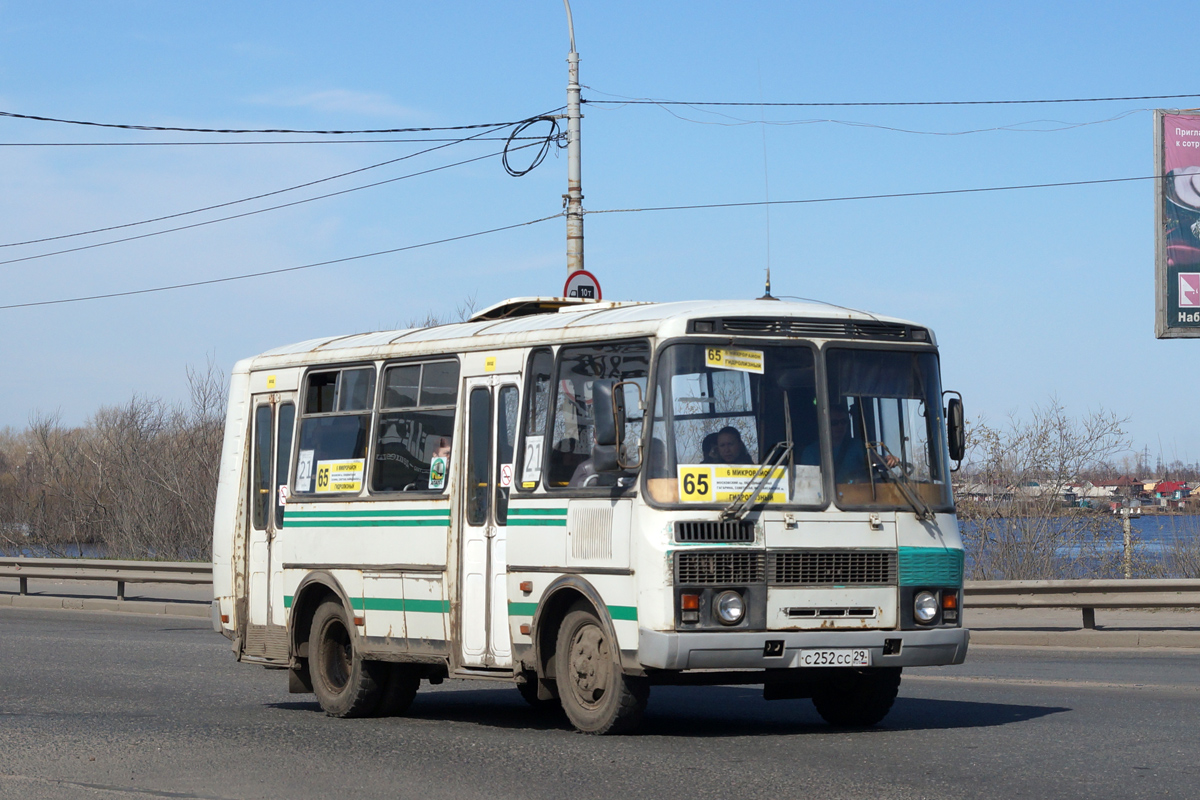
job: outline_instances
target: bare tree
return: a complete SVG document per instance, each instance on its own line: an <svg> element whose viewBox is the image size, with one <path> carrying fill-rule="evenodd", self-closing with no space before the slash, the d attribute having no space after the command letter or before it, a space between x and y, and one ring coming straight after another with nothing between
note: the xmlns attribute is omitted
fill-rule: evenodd
<svg viewBox="0 0 1200 800"><path fill-rule="evenodd" d="M34 416L25 434L0 438L0 515L0 543L11 549L35 548L53 555L80 555L94 548L111 557L185 559L209 558L226 397L224 376L210 361L204 369L188 369L190 403L174 405L137 395L121 406L101 408L84 426L65 428L58 414Z"/></svg>
<svg viewBox="0 0 1200 800"><path fill-rule="evenodd" d="M1034 408L1027 419L1010 418L1004 428L978 423L970 427L968 456L958 484L958 507L973 577L979 579L1047 579L1114 574L1121 554L1113 549L1113 542L1120 540L1120 529L1113 518L1073 506L1070 491L1081 477L1129 449L1125 428L1129 420L1102 409L1079 417L1072 416L1055 397L1042 406Z"/></svg>

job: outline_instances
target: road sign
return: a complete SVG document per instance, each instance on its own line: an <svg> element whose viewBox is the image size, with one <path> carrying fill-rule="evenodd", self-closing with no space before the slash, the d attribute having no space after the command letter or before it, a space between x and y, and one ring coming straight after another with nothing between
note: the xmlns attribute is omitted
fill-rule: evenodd
<svg viewBox="0 0 1200 800"><path fill-rule="evenodd" d="M567 297L597 300L602 299L600 284L595 276L585 270L576 270L569 275L563 290L563 296Z"/></svg>

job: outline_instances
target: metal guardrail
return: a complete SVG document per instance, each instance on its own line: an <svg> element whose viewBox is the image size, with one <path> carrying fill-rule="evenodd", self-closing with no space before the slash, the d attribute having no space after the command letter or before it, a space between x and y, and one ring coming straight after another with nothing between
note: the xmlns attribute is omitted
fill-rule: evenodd
<svg viewBox="0 0 1200 800"><path fill-rule="evenodd" d="M964 607L969 608L1077 608L1082 610L1084 628L1095 628L1095 608L1200 608L1200 579L1116 579L1109 580L966 581L964 589ZM124 600L125 583L146 583L212 585L212 568L210 564L193 562L118 561L96 559L10 558L0 557L0 577L18 578L20 594L27 595L29 579L97 581L116 581L118 598Z"/></svg>
<svg viewBox="0 0 1200 800"><path fill-rule="evenodd" d="M125 600L125 583L142 583L212 585L212 564L195 562L122 561L99 559L0 557L0 577L19 578L19 594L27 595L29 579L61 581L66 580L89 581L115 581L117 585L117 600Z"/></svg>
<svg viewBox="0 0 1200 800"><path fill-rule="evenodd" d="M1200 608L1200 579L1112 579L1103 580L966 581L964 588L964 607L1021 609L1040 608L1079 608L1082 612L1084 628L1095 629L1095 608Z"/></svg>

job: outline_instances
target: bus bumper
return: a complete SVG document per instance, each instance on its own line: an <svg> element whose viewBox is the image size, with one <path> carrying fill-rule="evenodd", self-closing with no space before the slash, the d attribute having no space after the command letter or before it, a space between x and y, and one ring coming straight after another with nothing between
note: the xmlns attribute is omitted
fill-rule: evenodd
<svg viewBox="0 0 1200 800"><path fill-rule="evenodd" d="M965 660L970 631L961 627L929 630L812 631L712 632L663 632L640 629L638 660L643 667L672 670L703 669L763 669L800 668L800 651L818 649L868 649L872 667L907 667L958 664ZM777 653L780 640L783 644L783 655L766 655L768 649Z"/></svg>

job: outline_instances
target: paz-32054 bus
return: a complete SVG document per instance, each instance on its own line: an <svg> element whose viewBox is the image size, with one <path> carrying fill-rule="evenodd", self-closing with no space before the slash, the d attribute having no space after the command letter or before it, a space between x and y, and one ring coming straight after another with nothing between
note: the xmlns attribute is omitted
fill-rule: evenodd
<svg viewBox="0 0 1200 800"><path fill-rule="evenodd" d="M291 691L312 693L333 717L402 713L424 680L483 679L512 682L532 705L559 703L576 729L597 734L636 727L653 684L762 684L767 699L811 698L824 720L839 726L872 726L886 715L898 691L902 667L962 663L969 638L962 619L963 554L951 493L951 461L962 457L962 403L944 398L934 333L913 323L821 304L758 300L648 304L525 298L501 303L460 324L311 340L240 361L233 370L214 526L214 625L232 640L239 661L288 670Z"/></svg>

